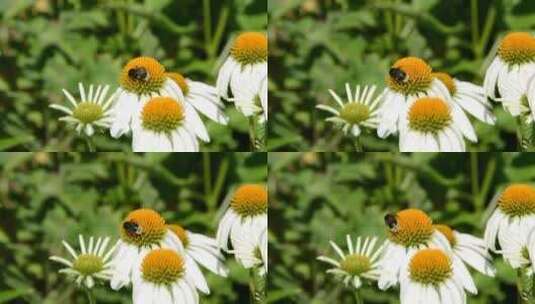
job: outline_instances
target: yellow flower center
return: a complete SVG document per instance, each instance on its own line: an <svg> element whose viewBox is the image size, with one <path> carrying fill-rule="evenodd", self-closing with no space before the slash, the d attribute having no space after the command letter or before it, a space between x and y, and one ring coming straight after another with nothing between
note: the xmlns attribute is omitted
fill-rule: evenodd
<svg viewBox="0 0 535 304"><path fill-rule="evenodd" d="M76 260L73 264L73 268L84 276L88 276L99 272L103 269L104 265L102 258L96 255L92 254L80 254Z"/></svg>
<svg viewBox="0 0 535 304"><path fill-rule="evenodd" d="M388 236L391 241L408 248L411 247L416 247L427 243L431 238L434 230L432 225L432 221L426 213L418 209L408 209L400 211L396 215L397 225L396 229L388 229Z"/></svg>
<svg viewBox="0 0 535 304"><path fill-rule="evenodd" d="M123 222L121 228L121 233L123 241L141 247L148 247L152 245L159 244L164 237L167 230L164 219L155 211L151 209L139 209L129 213Z"/></svg>
<svg viewBox="0 0 535 304"><path fill-rule="evenodd" d="M445 236L449 242L451 246L452 247L456 246L457 240L454 233L454 232L449 226L440 224L436 224L432 226Z"/></svg>
<svg viewBox="0 0 535 304"><path fill-rule="evenodd" d="M184 76L182 74L175 72L167 72L169 73L165 73L165 75L174 81L179 87L181 89L184 96L187 96L189 92L189 87Z"/></svg>
<svg viewBox="0 0 535 304"><path fill-rule="evenodd" d="M167 226L180 240L185 248L189 245L189 239L186 231L182 226L175 224L170 224L172 225L167 225Z"/></svg>
<svg viewBox="0 0 535 304"><path fill-rule="evenodd" d="M150 252L143 260L141 268L143 279L157 285L171 285L183 276L185 271L185 265L184 258L175 251L168 249L157 249Z"/></svg>
<svg viewBox="0 0 535 304"><path fill-rule="evenodd" d="M181 104L173 99L168 97L155 97L146 103L141 113L142 123L143 128L158 133L169 133L177 128L184 120L184 110Z"/></svg>
<svg viewBox="0 0 535 304"><path fill-rule="evenodd" d="M120 77L120 83L123 89L138 95L147 95L154 92L158 92L165 82L165 69L156 59L149 57L138 57L129 61L123 68Z"/></svg>
<svg viewBox="0 0 535 304"><path fill-rule="evenodd" d="M535 39L530 33L524 32L514 32L505 36L502 41L498 50L498 56L505 62L509 65L518 65L535 61Z"/></svg>
<svg viewBox="0 0 535 304"><path fill-rule="evenodd" d="M91 102L80 102L77 106L73 111L73 116L77 119L83 123L87 124L92 123L102 118L103 114L103 108L99 105L95 103Z"/></svg>
<svg viewBox="0 0 535 304"><path fill-rule="evenodd" d="M452 268L450 258L442 251L438 249L423 249L416 253L412 258L409 265L410 278L414 281L426 285L439 285L452 276Z"/></svg>
<svg viewBox="0 0 535 304"><path fill-rule="evenodd" d="M523 184L514 184L507 187L502 193L498 201L498 206L502 212L511 217L528 215L535 214L535 189L531 185Z"/></svg>
<svg viewBox="0 0 535 304"><path fill-rule="evenodd" d="M370 259L366 256L357 254L347 255L340 263L340 268L344 271L352 275L358 276L370 270L371 268L371 263Z"/></svg>
<svg viewBox="0 0 535 304"><path fill-rule="evenodd" d="M450 95L454 96L457 91L457 89L454 80L449 74L442 72L435 72L431 75L435 78L436 78L442 82L447 88L450 94Z"/></svg>
<svg viewBox="0 0 535 304"><path fill-rule="evenodd" d="M430 86L433 79L431 75L432 69L426 62L419 58L415 57L406 57L396 61L390 70L386 78L387 85L393 90L404 95L412 95L426 91Z"/></svg>
<svg viewBox="0 0 535 304"><path fill-rule="evenodd" d="M370 115L369 107L360 103L346 103L340 112L340 117L350 124L358 124L368 119Z"/></svg>
<svg viewBox="0 0 535 304"><path fill-rule="evenodd" d="M239 63L243 66L244 65L266 62L268 57L268 43L266 35L262 33L254 32L247 32L238 36L235 41L230 52L231 56Z"/></svg>
<svg viewBox="0 0 535 304"><path fill-rule="evenodd" d="M449 107L442 99L431 97L424 97L415 101L409 110L408 114L409 126L412 129L424 133L431 133L435 134L451 124L452 118Z"/></svg>
<svg viewBox="0 0 535 304"><path fill-rule="evenodd" d="M264 185L251 184L247 184L239 187L235 192L230 203L230 207L237 213L242 217L253 216L267 213L267 206L268 194L266 189Z"/></svg>

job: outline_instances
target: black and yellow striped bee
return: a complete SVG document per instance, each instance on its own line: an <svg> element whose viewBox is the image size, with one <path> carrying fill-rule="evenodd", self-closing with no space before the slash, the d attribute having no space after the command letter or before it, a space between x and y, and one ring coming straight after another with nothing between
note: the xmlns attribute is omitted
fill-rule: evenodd
<svg viewBox="0 0 535 304"><path fill-rule="evenodd" d="M142 227L140 226L136 223L132 221L127 221L123 223L123 227L128 234L131 235L136 236L140 236L142 233Z"/></svg>
<svg viewBox="0 0 535 304"><path fill-rule="evenodd" d="M149 74L145 68L141 67L135 67L137 68L133 68L128 71L128 75L131 79L139 81L147 81L149 78Z"/></svg>
<svg viewBox="0 0 535 304"><path fill-rule="evenodd" d="M390 214L386 214L384 218L385 223L388 227L389 229L392 233L396 233L399 229L399 227L396 216L392 214L388 213Z"/></svg>
<svg viewBox="0 0 535 304"><path fill-rule="evenodd" d="M409 79L408 75L402 69L393 67L389 70L389 74L392 79L398 83L406 83Z"/></svg>

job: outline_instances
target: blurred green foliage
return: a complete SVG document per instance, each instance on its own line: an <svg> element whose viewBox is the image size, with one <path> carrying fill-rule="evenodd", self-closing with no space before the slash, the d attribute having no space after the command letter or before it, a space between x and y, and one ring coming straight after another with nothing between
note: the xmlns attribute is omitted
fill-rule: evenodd
<svg viewBox="0 0 535 304"><path fill-rule="evenodd" d="M190 230L210 236L215 236L218 220L226 208L221 203L234 187L242 183L255 182L264 183L267 178L267 155L263 153L179 153L167 154L163 153L139 154L111 153L71 154L41 152L37 153L0 153L0 256L3 262L0 272L0 303L87 303L82 290L77 290L74 283L58 271L63 266L47 259L52 255L67 256L68 252L63 247L60 241L65 240L77 247L77 235L111 236L113 241L118 239L120 222L128 212L143 206L158 210L169 223L180 223ZM226 258L230 271L229 278L222 278L205 271L212 294L202 297L202 303L249 303L248 272L237 264L231 255ZM97 286L95 292L99 303L131 303L131 291L124 289L120 292L113 291L107 286Z"/></svg>
<svg viewBox="0 0 535 304"><path fill-rule="evenodd" d="M358 236L377 236L384 241L386 229L383 220L385 214L410 207L419 208L427 212L436 223L447 224L460 231L482 237L487 219L494 207L488 205L494 195L509 183L516 182L534 183L535 179L535 155L528 153L439 153L397 154L388 152L378 153L269 153L270 228L273 236L270 245L269 297L284 303L309 303L313 304L332 303L351 304L355 301L352 291L326 271L330 266L315 259L320 255L336 256L328 241L332 240L346 249L345 235ZM502 303L516 303L515 273L500 257L495 255L494 263L499 271L495 279L486 277L472 270L478 290L478 296L469 296L468 303L475 304ZM361 293L364 297L364 303L399 303L399 290L380 291L376 285L364 287Z"/></svg>
<svg viewBox="0 0 535 304"><path fill-rule="evenodd" d="M213 85L220 65L229 48L229 43L238 32L250 30L265 31L267 24L267 0L140 0L2 0L0 4L0 109L2 120L0 127L0 150L30 151L47 150L59 151L86 150L84 142L65 123L56 121L62 114L47 107L53 103L66 104L61 89L65 88L77 96L77 83L111 84L112 89L117 88L120 69L132 56L147 55L159 59L169 71L180 71L190 78ZM226 113L231 117L229 126L220 126L204 118L212 141L202 147L207 150L249 150L247 120L235 110L233 104L227 103ZM101 151L129 150L130 142L128 138L113 141L107 133L96 137L97 149Z"/></svg>
<svg viewBox="0 0 535 304"><path fill-rule="evenodd" d="M495 54L497 41L508 31L529 31L535 29L535 1L529 0L442 0L270 0L268 10L270 19L268 32L270 41L270 130L267 149L282 151L322 151L353 150L353 144L331 123L325 122L326 114L314 108L318 104L335 104L327 89L331 89L345 97L344 83L357 84L377 84L382 90L386 72L392 63L401 57L412 55L426 59L434 69L447 72L462 80L481 84L487 67ZM469 149L487 151L501 150L516 151L514 119L502 109L500 105L495 104L495 113L498 118L497 126L489 126L474 120L479 141ZM387 140L379 140L375 134L364 134L362 142L366 151L397 151L397 138L393 137Z"/></svg>

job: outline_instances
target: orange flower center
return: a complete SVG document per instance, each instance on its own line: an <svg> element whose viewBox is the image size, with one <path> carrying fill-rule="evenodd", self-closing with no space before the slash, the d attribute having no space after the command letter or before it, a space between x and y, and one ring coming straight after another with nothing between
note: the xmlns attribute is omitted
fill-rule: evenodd
<svg viewBox="0 0 535 304"><path fill-rule="evenodd" d="M231 56L242 65L254 64L263 62L267 62L268 52L268 43L266 35L262 33L254 32L247 32L238 36L235 41L230 52Z"/></svg>
<svg viewBox="0 0 535 304"><path fill-rule="evenodd" d="M189 245L189 239L186 230L181 226L176 224L167 225L167 227L180 239L182 243L185 248Z"/></svg>
<svg viewBox="0 0 535 304"><path fill-rule="evenodd" d="M528 215L535 214L535 189L531 185L523 184L514 184L507 187L502 193L498 201L498 206L502 212L506 214L511 217Z"/></svg>
<svg viewBox="0 0 535 304"><path fill-rule="evenodd" d="M498 56L509 65L518 65L535 61L535 39L530 33L524 32L514 32L505 36L502 41L498 50Z"/></svg>
<svg viewBox="0 0 535 304"><path fill-rule="evenodd" d="M386 78L387 85L393 90L405 95L414 95L419 93L426 92L429 88L433 79L431 75L432 69L424 60L416 57L406 57L396 61L390 70Z"/></svg>
<svg viewBox="0 0 535 304"><path fill-rule="evenodd" d="M143 279L157 285L170 285L172 284L182 277L185 271L185 262L183 257L173 250L167 249L156 249L147 254L142 263L141 268Z"/></svg>
<svg viewBox="0 0 535 304"><path fill-rule="evenodd" d="M449 107L442 99L430 97L424 97L415 101L409 110L408 114L409 126L412 129L424 133L431 133L435 134L451 124L452 118Z"/></svg>
<svg viewBox="0 0 535 304"><path fill-rule="evenodd" d="M121 228L121 232L122 238L125 242L136 245L139 247L148 247L155 244L159 244L165 235L166 231L165 220L155 211L151 209L138 209L129 213L123 222Z"/></svg>
<svg viewBox="0 0 535 304"><path fill-rule="evenodd" d="M439 285L451 277L452 271L451 260L442 250L436 249L423 249L416 253L412 258L409 265L409 270L410 278L414 281L426 285Z"/></svg>
<svg viewBox="0 0 535 304"><path fill-rule="evenodd" d="M267 208L268 194L265 186L256 184L246 184L239 187L235 192L230 203L230 207L238 214L243 217L254 216L267 213Z"/></svg>
<svg viewBox="0 0 535 304"><path fill-rule="evenodd" d="M141 114L143 128L158 133L169 133L177 128L184 120L184 110L181 104L173 99L168 97L156 97L147 102L147 103L144 107Z"/></svg>
<svg viewBox="0 0 535 304"><path fill-rule="evenodd" d="M436 72L432 73L432 76L436 78L442 82L445 85L452 96L457 92L457 89L454 80L449 74L442 72Z"/></svg>
<svg viewBox="0 0 535 304"><path fill-rule="evenodd" d="M120 83L123 89L138 95L147 95L154 92L158 92L165 82L165 69L156 59L149 57L138 57L129 61L123 68L120 77Z"/></svg>
<svg viewBox="0 0 535 304"><path fill-rule="evenodd" d="M167 72L169 73L165 73L165 75L173 80L179 87L184 95L185 96L187 96L189 92L189 87L184 76L182 74L174 72Z"/></svg>
<svg viewBox="0 0 535 304"><path fill-rule="evenodd" d="M434 231L432 224L432 221L426 213L418 209L406 209L396 213L397 228L393 230L392 229L388 230L388 236L390 240L405 247L416 247L427 243L431 238Z"/></svg>
<svg viewBox="0 0 535 304"><path fill-rule="evenodd" d="M451 246L453 247L456 245L457 241L453 230L449 226L440 224L437 224L433 225L433 227L445 236L448 240Z"/></svg>

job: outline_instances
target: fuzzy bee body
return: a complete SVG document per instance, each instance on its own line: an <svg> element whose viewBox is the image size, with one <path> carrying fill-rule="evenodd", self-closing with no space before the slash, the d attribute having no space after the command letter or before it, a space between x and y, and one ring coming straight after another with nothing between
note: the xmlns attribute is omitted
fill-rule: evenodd
<svg viewBox="0 0 535 304"><path fill-rule="evenodd" d="M135 67L137 68L133 68L128 71L128 75L131 79L139 81L147 81L149 78L149 74L145 68L141 67Z"/></svg>
<svg viewBox="0 0 535 304"><path fill-rule="evenodd" d="M142 234L142 228L136 223L132 221L128 221L123 223L123 227L128 234L138 236Z"/></svg>
<svg viewBox="0 0 535 304"><path fill-rule="evenodd" d="M397 232L399 228L396 216L392 214L386 214L384 218L385 223L388 227L390 231L394 233Z"/></svg>
<svg viewBox="0 0 535 304"><path fill-rule="evenodd" d="M389 70L389 74L392 79L399 83L405 83L407 82L409 77L408 76L402 69L398 68L392 68Z"/></svg>

